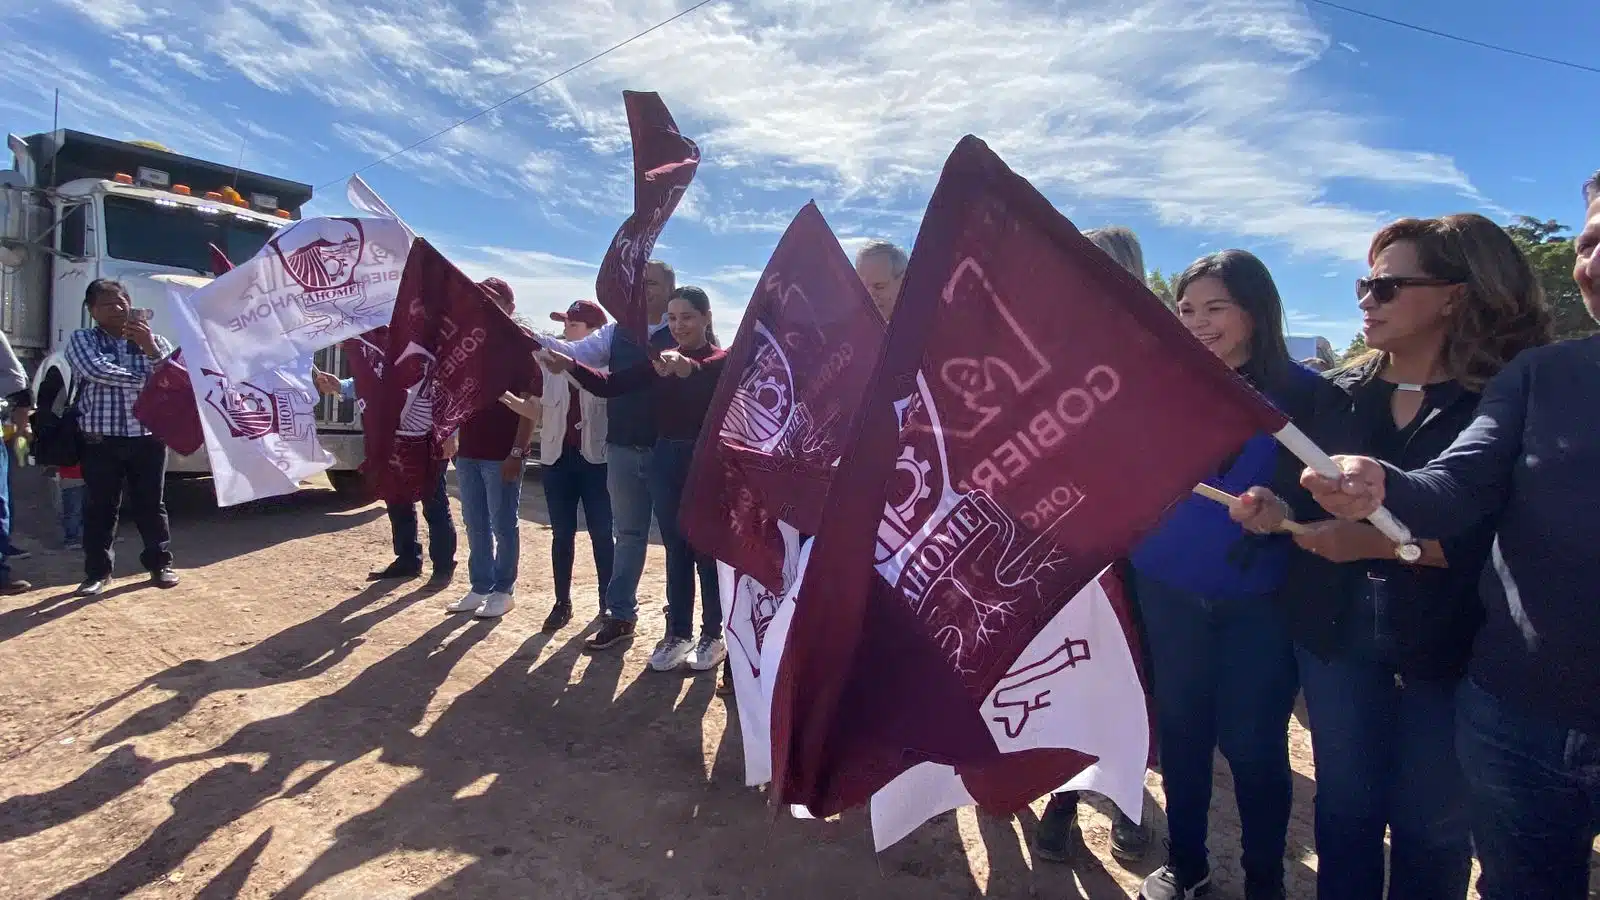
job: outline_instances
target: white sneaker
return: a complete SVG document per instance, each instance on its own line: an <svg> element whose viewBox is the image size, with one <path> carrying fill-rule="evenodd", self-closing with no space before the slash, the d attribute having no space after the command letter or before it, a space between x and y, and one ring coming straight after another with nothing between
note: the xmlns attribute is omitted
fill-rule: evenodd
<svg viewBox="0 0 1600 900"><path fill-rule="evenodd" d="M688 664L692 670L699 672L709 671L721 665L727 654L725 642L723 638L702 637L699 642L695 645L688 658Z"/></svg>
<svg viewBox="0 0 1600 900"><path fill-rule="evenodd" d="M496 592L490 594L482 606L476 613L476 618L498 618L512 611L515 605L514 596L508 593Z"/></svg>
<svg viewBox="0 0 1600 900"><path fill-rule="evenodd" d="M669 636L662 639L657 645L648 663L652 669L659 672L671 671L680 667L693 651L693 642L686 638Z"/></svg>
<svg viewBox="0 0 1600 900"><path fill-rule="evenodd" d="M468 613L477 611L482 606L488 598L484 595L469 591L465 596L446 607L446 612L453 613Z"/></svg>

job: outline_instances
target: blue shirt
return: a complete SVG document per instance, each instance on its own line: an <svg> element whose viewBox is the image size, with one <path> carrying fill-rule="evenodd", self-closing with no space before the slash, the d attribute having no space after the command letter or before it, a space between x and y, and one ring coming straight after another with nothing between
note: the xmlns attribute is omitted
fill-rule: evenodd
<svg viewBox="0 0 1600 900"><path fill-rule="evenodd" d="M1474 420L1442 455L1421 469L1406 473L1390 467L1384 504L1420 538L1451 538L1484 521L1493 524L1495 541L1479 585L1487 618L1475 641L1468 675L1507 705L1550 722L1600 735L1600 340L1599 336L1523 351L1486 387Z"/></svg>
<svg viewBox="0 0 1600 900"><path fill-rule="evenodd" d="M152 337L160 355L154 359L129 340L113 336L99 327L76 330L69 339L64 355L79 385L77 406L80 427L86 434L117 437L141 437L152 433L134 416L133 407L155 365L174 351L171 343L159 334Z"/></svg>

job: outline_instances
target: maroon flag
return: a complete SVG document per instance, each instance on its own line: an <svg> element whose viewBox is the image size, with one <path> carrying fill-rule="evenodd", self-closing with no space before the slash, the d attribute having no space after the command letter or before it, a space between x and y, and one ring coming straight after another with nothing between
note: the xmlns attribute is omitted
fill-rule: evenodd
<svg viewBox="0 0 1600 900"><path fill-rule="evenodd" d="M208 245L211 256L213 272L218 275L224 274L232 269L233 265L225 253L216 244L212 243Z"/></svg>
<svg viewBox="0 0 1600 900"><path fill-rule="evenodd" d="M773 252L747 309L706 420L685 491L696 502L685 505L679 519L688 541L699 550L756 579L774 593L783 592L784 545L776 523L780 518L804 534L815 534L849 426L854 420L881 347L884 325L867 291L817 207L808 203L792 222Z"/></svg>
<svg viewBox="0 0 1600 900"><path fill-rule="evenodd" d="M634 175L634 211L616 233L600 267L595 294L602 307L617 319L618 326L642 346L649 346L644 271L659 235L696 173L701 154L695 142L681 135L667 108L656 93L625 91L623 95L631 132Z"/></svg>
<svg viewBox="0 0 1600 900"><path fill-rule="evenodd" d="M203 430L189 372L183 362L181 348L155 366L135 402L133 412L136 419L164 444L181 455L192 455L204 444Z"/></svg>
<svg viewBox="0 0 1600 900"><path fill-rule="evenodd" d="M1045 705L1023 689L1042 676L1070 678L1074 665L1097 651L1071 634L1054 650L1023 666L1020 657L1084 586L1158 521L1162 512L1255 434L1279 429L1286 420L1190 336L1138 280L1114 264L978 139L968 136L954 150L931 199L881 357L843 456L797 600L772 704L774 798L826 816L861 803L917 762L934 761L954 766L979 804L999 811L1025 803L1063 770L1038 779L997 766L1065 765L1068 776L1089 761L1061 753L1001 753L1000 741L1029 742L1029 712Z"/></svg>
<svg viewBox="0 0 1600 900"><path fill-rule="evenodd" d="M364 414L367 407L377 395L381 382L388 339L388 326L382 326L355 337L349 338L339 344L348 364L350 375L354 380L355 403L357 412ZM371 460L375 451L372 438L374 431L363 422L364 460ZM364 461L361 468L364 472L369 468Z"/></svg>
<svg viewBox="0 0 1600 900"><path fill-rule="evenodd" d="M381 378L365 407L364 427L370 452L368 471L378 497L395 502L417 502L427 493L442 470L441 447L469 416L493 403L508 389L532 383L538 391L541 375L532 355L539 349L534 338L494 304L485 292L420 237L414 242L402 278L388 332Z"/></svg>

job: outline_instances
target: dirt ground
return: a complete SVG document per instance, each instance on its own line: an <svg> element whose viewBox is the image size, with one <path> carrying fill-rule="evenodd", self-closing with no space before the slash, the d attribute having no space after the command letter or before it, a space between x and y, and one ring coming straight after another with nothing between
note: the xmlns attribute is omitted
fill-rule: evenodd
<svg viewBox="0 0 1600 900"><path fill-rule="evenodd" d="M1106 807L1083 812L1086 846L1076 866L1034 863L1027 843L1043 803L1016 819L994 820L965 811L935 821L881 856L874 856L864 814L820 824L772 814L760 791L743 787L737 720L708 677L646 672L645 659L662 629L661 549L654 546L644 582L640 634L626 652L589 657L579 650L598 593L580 536L578 619L553 637L537 631L550 602L548 528L537 474L525 483L519 607L497 623L444 615L441 607L465 587L465 540L457 584L438 594L411 583L369 586L364 575L389 561L388 527L380 506L350 507L324 485L235 510L216 510L206 482L175 484L169 495L182 587L161 593L137 578L138 536L120 543L119 572L132 576L94 600L73 599L82 559L59 549L43 479L36 468L16 475L20 542L36 553L13 568L39 589L0 601L0 879L6 898L640 898L961 898L966 897L1123 898L1162 857L1158 843L1147 864L1130 873L1109 859ZM1297 803L1290 834L1290 897L1314 897L1309 739L1297 722L1291 728ZM1220 898L1239 897L1237 829L1228 774L1219 768L1211 831Z"/></svg>

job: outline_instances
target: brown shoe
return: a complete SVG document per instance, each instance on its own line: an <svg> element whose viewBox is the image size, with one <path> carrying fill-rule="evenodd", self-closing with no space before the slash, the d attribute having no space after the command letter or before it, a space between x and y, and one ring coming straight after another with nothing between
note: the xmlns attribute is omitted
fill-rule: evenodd
<svg viewBox="0 0 1600 900"><path fill-rule="evenodd" d="M0 585L0 595L11 596L23 594L32 590L33 586L30 582L20 579L10 579Z"/></svg>
<svg viewBox="0 0 1600 900"><path fill-rule="evenodd" d="M586 646L589 651L596 651L605 650L622 641L632 637L635 631L635 623L606 616L598 630L586 640Z"/></svg>

